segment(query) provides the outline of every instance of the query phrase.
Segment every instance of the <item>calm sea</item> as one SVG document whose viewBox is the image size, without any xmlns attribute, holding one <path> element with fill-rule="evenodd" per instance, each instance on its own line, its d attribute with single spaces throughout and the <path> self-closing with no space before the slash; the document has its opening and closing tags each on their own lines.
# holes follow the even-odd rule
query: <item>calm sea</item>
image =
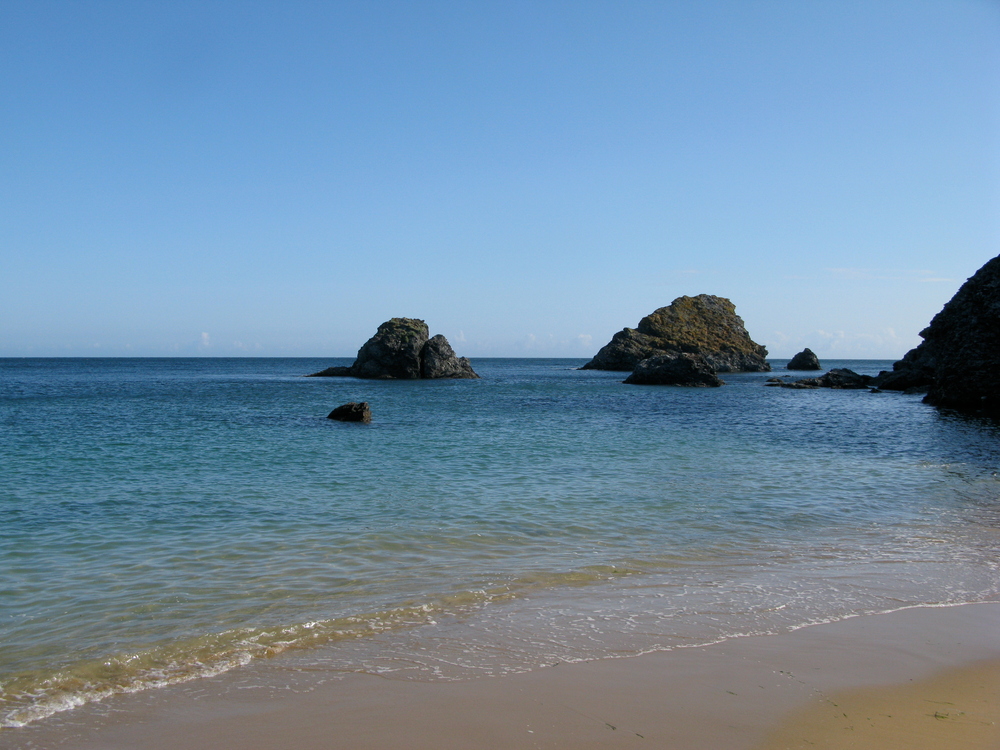
<svg viewBox="0 0 1000 750">
<path fill-rule="evenodd" d="M 762 387 L 768 373 L 723 375 L 729 385 L 716 389 L 626 386 L 622 374 L 576 370 L 585 360 L 476 359 L 481 380 L 392 382 L 302 376 L 346 359 L 7 359 L 0 365 L 0 725 L 14 728 L 86 702 L 280 660 L 337 673 L 363 670 L 400 678 L 445 679 L 520 671 L 551 663 L 687 646 L 903 607 L 997 599 L 1000 582 L 1000 431 L 995 424 L 935 410 L 913 396 L 863 391 L 797 391 Z M 375 416 L 371 425 L 335 423 L 324 418 L 339 403 L 368 400 Z M 874 375 L 889 362 L 825 362 Z"/>
</svg>

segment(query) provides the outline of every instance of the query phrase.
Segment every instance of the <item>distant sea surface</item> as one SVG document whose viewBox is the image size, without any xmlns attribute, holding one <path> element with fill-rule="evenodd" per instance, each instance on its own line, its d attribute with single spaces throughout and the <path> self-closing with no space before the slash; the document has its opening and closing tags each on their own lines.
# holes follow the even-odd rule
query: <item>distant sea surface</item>
<svg viewBox="0 0 1000 750">
<path fill-rule="evenodd" d="M 0 359 L 0 727 L 18 727 L 91 701 L 269 663 L 336 674 L 360 670 L 402 679 L 452 679 L 529 670 L 543 665 L 688 646 L 912 606 L 997 600 L 1000 583 L 1000 431 L 995 424 L 935 409 L 901 393 L 763 388 L 770 373 L 724 374 L 725 388 L 697 389 L 622 385 L 623 373 L 577 370 L 585 360 L 474 359 L 481 381 L 372 381 L 301 376 L 348 360 L 308 359 Z M 337 423 L 324 418 L 339 403 L 369 401 L 375 418 L 370 425 Z M 891 366 L 881 361 L 828 361 L 869 375 Z"/>
</svg>

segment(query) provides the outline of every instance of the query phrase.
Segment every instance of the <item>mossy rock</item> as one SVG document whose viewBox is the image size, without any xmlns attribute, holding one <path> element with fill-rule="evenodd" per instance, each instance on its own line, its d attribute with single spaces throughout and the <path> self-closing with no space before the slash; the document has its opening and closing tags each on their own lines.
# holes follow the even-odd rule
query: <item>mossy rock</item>
<svg viewBox="0 0 1000 750">
<path fill-rule="evenodd" d="M 583 369 L 592 369 L 626 371 L 631 370 L 642 360 L 667 353 L 674 352 L 698 354 L 717 372 L 750 371 L 769 371 L 770 367 L 766 361 L 767 352 L 764 347 L 752 341 L 741 318 L 735 313 L 735 306 L 729 299 L 703 294 L 694 297 L 684 296 L 644 317 L 636 329 L 626 328 L 619 332 Z"/>
</svg>

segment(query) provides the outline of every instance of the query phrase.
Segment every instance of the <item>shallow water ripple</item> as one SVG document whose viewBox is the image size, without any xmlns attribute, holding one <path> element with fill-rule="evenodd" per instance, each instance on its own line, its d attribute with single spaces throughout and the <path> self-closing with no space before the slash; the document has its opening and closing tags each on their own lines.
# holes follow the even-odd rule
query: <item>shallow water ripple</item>
<svg viewBox="0 0 1000 750">
<path fill-rule="evenodd" d="M 997 596 L 1000 516 L 997 424 L 937 411 L 908 396 L 857 391 L 793 391 L 761 387 L 768 374 L 730 374 L 723 389 L 624 387 L 621 373 L 580 372 L 567 360 L 481 360 L 479 381 L 377 382 L 299 377 L 331 363 L 327 360 L 0 360 L 0 713 L 0 725 L 15 726 L 95 698 L 204 676 L 278 654 L 290 664 L 427 679 L 524 670 L 545 663 L 670 648 L 906 606 L 983 600 Z M 337 424 L 323 418 L 333 405 L 367 399 L 376 414 L 371 426 Z M 873 373 L 888 363 L 831 363 Z"/>
</svg>

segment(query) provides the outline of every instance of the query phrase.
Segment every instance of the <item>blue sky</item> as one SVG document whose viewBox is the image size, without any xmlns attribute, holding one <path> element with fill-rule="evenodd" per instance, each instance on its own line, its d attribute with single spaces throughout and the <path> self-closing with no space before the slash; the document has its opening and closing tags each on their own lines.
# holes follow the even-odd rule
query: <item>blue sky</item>
<svg viewBox="0 0 1000 750">
<path fill-rule="evenodd" d="M 721 2 L 56 2 L 4 0 L 0 13 L 0 356 L 350 356 L 390 316 L 421 317 L 466 356 L 590 356 L 618 330 L 683 294 L 711 293 L 732 298 L 753 337 L 780 358 L 809 345 L 822 357 L 896 358 L 919 342 L 918 333 L 967 278 L 1000 249 L 1000 3 L 969 2 Z"/>
</svg>

